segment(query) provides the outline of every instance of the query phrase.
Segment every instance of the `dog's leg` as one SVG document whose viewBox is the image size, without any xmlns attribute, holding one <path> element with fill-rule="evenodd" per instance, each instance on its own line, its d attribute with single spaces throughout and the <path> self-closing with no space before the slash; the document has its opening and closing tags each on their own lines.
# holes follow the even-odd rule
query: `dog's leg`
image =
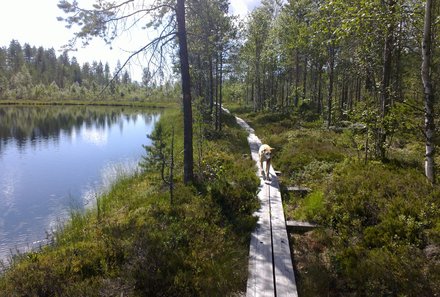
<svg viewBox="0 0 440 297">
<path fill-rule="evenodd" d="M 261 157 L 260 158 L 260 171 L 263 178 L 264 180 L 265 178 L 265 174 L 263 165 L 263 161 Z"/>
<path fill-rule="evenodd" d="M 270 170 L 271 159 L 268 159 L 266 162 L 266 176 L 269 181 L 271 180 L 269 172 Z"/>
</svg>

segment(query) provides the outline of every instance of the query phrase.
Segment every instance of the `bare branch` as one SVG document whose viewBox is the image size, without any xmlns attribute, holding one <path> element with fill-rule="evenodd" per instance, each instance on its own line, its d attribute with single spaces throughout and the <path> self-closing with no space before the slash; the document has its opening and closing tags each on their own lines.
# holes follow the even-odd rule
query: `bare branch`
<svg viewBox="0 0 440 297">
<path fill-rule="evenodd" d="M 149 47 L 154 46 L 159 43 L 163 40 L 171 36 L 175 36 L 177 32 L 171 32 L 163 36 L 156 38 L 152 41 L 130 55 L 116 72 L 111 79 L 102 90 L 99 95 L 100 97 L 108 87 L 116 78 L 133 57 L 148 49 Z M 167 44 L 170 40 L 170 39 L 166 41 Z"/>
<path fill-rule="evenodd" d="M 164 4 L 165 5 L 154 6 L 156 7 L 151 7 L 147 9 L 140 9 L 133 12 L 129 14 L 120 16 L 118 17 L 108 19 L 106 22 L 111 22 L 118 21 L 129 18 L 137 14 L 144 12 L 145 14 L 145 15 L 154 11 L 156 11 L 162 8 L 168 8 L 174 11 L 175 10 L 174 7 Z"/>
<path fill-rule="evenodd" d="M 79 31 L 74 33 L 74 37 L 63 48 L 70 50 L 74 50 L 77 42 L 80 38 L 83 42 L 83 46 L 87 46 L 94 37 L 100 37 L 109 45 L 118 35 L 118 31 L 120 32 L 129 30 L 148 15 L 157 12 L 161 14 L 165 13 L 169 10 L 175 12 L 175 7 L 168 4 L 152 4 L 150 7 L 142 3 L 137 10 L 134 5 L 135 0 L 128 0 L 118 4 L 102 1 L 94 5 L 94 9 L 85 9 L 78 6 L 78 2 L 74 1 L 71 3 L 66 0 L 60 0 L 57 6 L 70 16 L 65 18 L 59 17 L 58 21 L 64 21 L 67 23 L 66 27 L 70 28 L 75 24 L 81 27 Z M 124 21 L 127 22 L 132 18 L 132 22 L 127 27 L 125 23 L 122 29 L 118 30 L 118 24 Z M 133 4 L 133 7 L 126 6 Z M 133 21 L 134 16 L 138 16 Z M 156 23 L 159 19 L 157 17 Z"/>
</svg>

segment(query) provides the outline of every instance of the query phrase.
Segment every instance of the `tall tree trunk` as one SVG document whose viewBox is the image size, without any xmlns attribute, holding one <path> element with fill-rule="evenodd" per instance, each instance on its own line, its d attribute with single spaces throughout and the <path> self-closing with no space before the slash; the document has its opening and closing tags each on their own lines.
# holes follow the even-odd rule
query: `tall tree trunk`
<svg viewBox="0 0 440 297">
<path fill-rule="evenodd" d="M 323 107 L 322 104 L 322 66 L 320 61 L 318 71 L 318 83 L 317 102 L 317 112 L 321 117 Z"/>
<path fill-rule="evenodd" d="M 356 81 L 356 102 L 359 102 L 361 99 L 361 79 L 359 76 Z"/>
<path fill-rule="evenodd" d="M 187 184 L 193 181 L 193 145 L 192 140 L 193 140 L 192 117 L 191 87 L 187 43 L 186 27 L 185 20 L 185 0 L 177 0 L 176 11 L 176 17 L 178 30 L 177 34 L 179 43 L 179 50 L 181 74 L 182 87 L 183 103 L 184 125 L 184 183 Z"/>
<path fill-rule="evenodd" d="M 304 101 L 306 99 L 307 85 L 307 71 L 308 59 L 307 54 L 304 59 L 303 79 L 303 92 L 302 97 Z"/>
<path fill-rule="evenodd" d="M 261 89 L 260 70 L 260 53 L 258 47 L 256 47 L 256 56 L 255 75 L 255 89 L 256 95 L 255 93 L 256 99 L 255 98 L 256 106 L 256 111 L 259 111 L 261 107 Z"/>
<path fill-rule="evenodd" d="M 403 101 L 404 99 L 404 93 L 403 72 L 404 74 L 403 67 L 403 61 L 402 56 L 403 48 L 402 44 L 403 44 L 402 36 L 404 36 L 403 31 L 403 29 L 405 26 L 403 18 L 400 22 L 399 27 L 398 39 L 396 43 L 397 44 L 396 53 L 396 62 L 395 81 L 397 96 L 399 101 Z M 392 101 L 392 105 L 394 104 Z"/>
<path fill-rule="evenodd" d="M 335 50 L 333 46 L 330 46 L 329 51 L 329 83 L 328 88 L 327 109 L 327 127 L 328 129 L 331 125 L 332 119 L 332 104 L 333 98 L 334 78 L 335 57 Z"/>
<path fill-rule="evenodd" d="M 296 63 L 295 70 L 295 89 L 294 106 L 297 107 L 298 107 L 299 101 L 299 92 L 300 74 L 299 51 L 297 48 L 296 53 L 296 60 L 295 65 Z"/>
<path fill-rule="evenodd" d="M 353 110 L 353 103 L 355 95 L 356 89 L 357 78 L 354 83 L 352 82 L 351 82 L 348 96 L 347 97 L 348 102 L 347 105 L 348 105 L 347 107 L 350 112 Z"/>
<path fill-rule="evenodd" d="M 202 97 L 203 95 L 203 90 L 202 92 L 203 86 L 203 80 L 204 74 L 202 71 L 202 66 L 200 54 L 197 54 L 196 60 L 197 62 L 197 68 L 198 70 L 196 76 L 197 84 L 195 97 Z"/>
<path fill-rule="evenodd" d="M 312 63 L 311 72 L 311 93 L 312 101 L 315 107 L 317 107 L 318 102 L 317 98 L 317 94 L 318 76 L 318 64 L 317 62 L 313 64 Z"/>
<path fill-rule="evenodd" d="M 218 125 L 219 123 L 219 60 L 218 53 L 216 52 L 215 71 L 215 130 L 218 131 L 219 129 Z"/>
<path fill-rule="evenodd" d="M 251 85 L 251 94 L 253 102 L 253 110 L 255 113 L 258 109 L 257 108 L 257 103 L 255 91 L 255 82 L 253 81 Z"/>
<path fill-rule="evenodd" d="M 262 72 L 261 74 L 262 78 L 260 82 L 262 89 L 260 94 L 260 98 L 259 102 L 260 106 L 260 111 L 262 111 L 264 109 L 267 97 L 267 83 L 268 81 L 266 73 L 267 72 L 266 67 L 266 63 L 263 63 L 263 67 Z"/>
<path fill-rule="evenodd" d="M 351 86 L 351 81 L 349 75 L 350 74 L 344 73 L 343 78 L 341 94 L 340 111 L 340 112 L 339 116 L 341 120 L 344 120 L 344 116 L 345 112 L 349 107 L 349 94 Z M 343 70 L 347 72 L 347 69 Z"/>
<path fill-rule="evenodd" d="M 223 85 L 223 47 L 221 47 L 220 52 L 220 59 L 219 78 L 219 103 L 218 110 L 219 108 L 218 116 L 219 114 L 218 123 L 218 130 L 221 131 L 222 129 L 222 111 L 223 91 L 222 89 Z"/>
<path fill-rule="evenodd" d="M 435 164 L 434 159 L 435 147 L 434 140 L 435 134 L 434 111 L 434 96 L 432 88 L 432 80 L 430 71 L 431 65 L 432 31 L 431 33 L 432 23 L 432 0 L 426 0 L 424 26 L 422 46 L 422 58 L 421 75 L 423 84 L 425 111 L 425 123 L 424 130 L 426 146 L 425 161 L 425 175 L 431 183 L 435 183 Z"/>
<path fill-rule="evenodd" d="M 391 72 L 393 51 L 394 35 L 394 24 L 388 24 L 384 45 L 383 56 L 382 78 L 380 90 L 380 101 L 381 119 L 384 120 L 388 113 L 391 103 L 391 92 L 390 88 Z M 387 135 L 385 129 L 382 124 L 378 131 L 376 146 L 376 153 L 381 160 L 385 159 L 385 144 Z M 395 10 L 396 0 L 389 0 L 389 10 L 393 15 Z"/>
<path fill-rule="evenodd" d="M 213 112 L 214 102 L 214 87 L 213 74 L 213 70 L 212 55 L 210 55 L 209 60 L 209 100 L 210 100 L 209 105 L 210 111 L 209 115 L 212 116 Z"/>
<path fill-rule="evenodd" d="M 245 105 L 246 107 L 248 103 L 249 93 L 249 85 L 250 84 L 246 83 L 246 88 L 245 101 Z"/>
<path fill-rule="evenodd" d="M 270 80 L 268 88 L 269 88 L 268 95 L 269 95 L 269 99 L 268 106 L 269 104 L 269 108 L 271 111 L 274 105 L 275 105 L 274 100 L 275 102 L 276 92 L 276 84 L 275 67 L 275 62 L 273 62 L 271 66 L 272 68 L 268 71 L 270 71 Z"/>
</svg>

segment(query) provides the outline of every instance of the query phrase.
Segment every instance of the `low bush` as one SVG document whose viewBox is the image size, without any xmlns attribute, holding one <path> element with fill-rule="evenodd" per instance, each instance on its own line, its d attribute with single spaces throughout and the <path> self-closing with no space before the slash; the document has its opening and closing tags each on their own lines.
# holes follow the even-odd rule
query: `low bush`
<svg viewBox="0 0 440 297">
<path fill-rule="evenodd" d="M 293 216 L 297 219 L 307 221 L 319 221 L 321 216 L 324 209 L 324 194 L 320 191 L 315 191 L 306 196 L 304 199 L 300 201 L 298 207 L 294 210 Z"/>
<path fill-rule="evenodd" d="M 436 237 L 431 236 L 440 220 L 440 212 L 438 207 L 439 187 L 432 187 L 421 173 L 413 169 L 405 169 L 376 162 L 364 163 L 348 160 L 338 166 L 325 190 L 325 209 L 322 213 L 322 224 L 332 229 L 334 233 L 329 251 L 332 256 L 331 266 L 335 274 L 335 280 L 340 296 L 352 292 L 364 296 L 430 296 L 439 291 L 438 277 L 433 276 L 439 271 L 440 263 L 437 259 L 427 257 L 424 251 L 428 246 L 439 244 Z"/>
<path fill-rule="evenodd" d="M 315 183 L 321 183 L 332 171 L 335 165 L 342 161 L 353 152 L 335 144 L 340 135 L 336 133 L 322 130 L 294 130 L 284 133 L 284 144 L 274 156 L 274 166 L 283 173 L 282 178 L 285 183 L 298 185 L 302 184 L 311 185 Z"/>
</svg>

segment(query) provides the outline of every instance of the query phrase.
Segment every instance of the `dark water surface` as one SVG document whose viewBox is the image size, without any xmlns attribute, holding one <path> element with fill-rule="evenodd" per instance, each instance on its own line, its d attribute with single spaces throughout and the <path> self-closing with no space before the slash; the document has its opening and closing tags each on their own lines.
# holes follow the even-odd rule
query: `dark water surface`
<svg viewBox="0 0 440 297">
<path fill-rule="evenodd" d="M 116 107 L 65 107 L 55 106 L 33 107 L 0 107 L 0 259 L 4 259 L 17 250 L 23 251 L 43 243 L 47 233 L 55 229 L 67 217 L 72 209 L 81 209 L 93 204 L 97 195 L 106 189 L 120 176 L 135 172 L 140 158 L 145 152 L 141 145 L 150 143 L 145 134 L 150 134 L 160 115 L 159 111 L 153 111 Z"/>
</svg>

